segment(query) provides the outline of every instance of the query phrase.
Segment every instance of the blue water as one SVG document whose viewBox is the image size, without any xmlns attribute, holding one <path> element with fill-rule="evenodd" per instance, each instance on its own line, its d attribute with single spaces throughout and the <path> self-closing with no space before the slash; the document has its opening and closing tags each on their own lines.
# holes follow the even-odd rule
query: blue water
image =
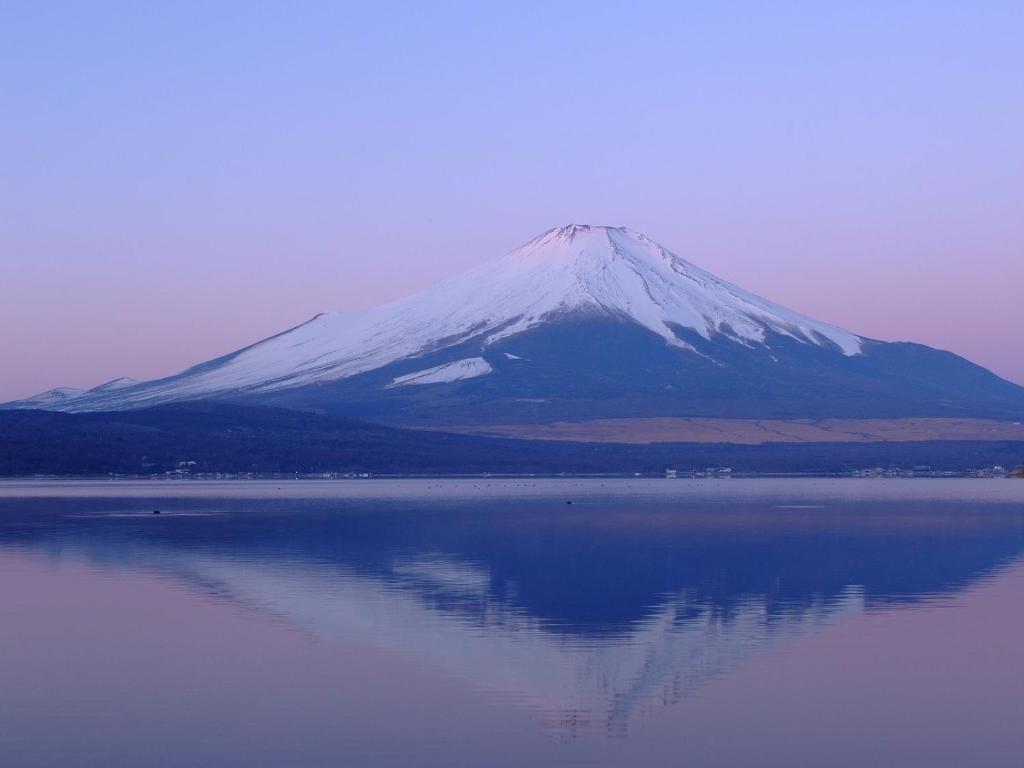
<svg viewBox="0 0 1024 768">
<path fill-rule="evenodd" d="M 157 766 L 778 765 L 1021 766 L 1024 748 L 1024 482 L 1008 480 L 418 481 L 0 483 L 0 757 L 11 766 Z"/>
</svg>

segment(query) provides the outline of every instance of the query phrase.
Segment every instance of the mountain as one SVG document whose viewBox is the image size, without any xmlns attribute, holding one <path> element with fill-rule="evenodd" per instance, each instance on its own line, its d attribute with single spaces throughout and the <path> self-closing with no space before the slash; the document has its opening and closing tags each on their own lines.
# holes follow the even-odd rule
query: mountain
<svg viewBox="0 0 1024 768">
<path fill-rule="evenodd" d="M 745 291 L 688 262 L 638 232 L 623 228 L 571 225 L 550 230 L 517 249 L 420 294 L 365 311 L 319 314 L 304 324 L 171 377 L 109 390 L 97 389 L 60 399 L 31 399 L 8 405 L 71 411 L 122 410 L 184 400 L 213 399 L 307 409 L 404 424 L 541 423 L 635 417 L 822 418 L 982 417 L 1014 420 L 1024 416 L 1024 390 L 955 355 L 917 344 L 877 342 L 803 315 Z"/>
</svg>

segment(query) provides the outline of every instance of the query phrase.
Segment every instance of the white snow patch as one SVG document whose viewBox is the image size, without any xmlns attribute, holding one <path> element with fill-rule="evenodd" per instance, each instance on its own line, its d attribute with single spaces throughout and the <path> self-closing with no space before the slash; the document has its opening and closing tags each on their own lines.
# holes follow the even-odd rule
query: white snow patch
<svg viewBox="0 0 1024 768">
<path fill-rule="evenodd" d="M 493 369 L 487 361 L 479 356 L 460 360 L 394 378 L 390 386 L 419 385 L 439 383 L 447 383 L 467 379 L 474 378 L 491 373 Z"/>
</svg>

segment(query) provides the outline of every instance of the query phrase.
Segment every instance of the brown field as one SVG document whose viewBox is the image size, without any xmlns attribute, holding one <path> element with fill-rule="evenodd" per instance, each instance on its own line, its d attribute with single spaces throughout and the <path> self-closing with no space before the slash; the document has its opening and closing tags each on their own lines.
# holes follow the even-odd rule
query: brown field
<svg viewBox="0 0 1024 768">
<path fill-rule="evenodd" d="M 1023 423 L 978 419 L 934 418 L 881 419 L 771 420 L 699 418 L 667 418 L 605 419 L 582 422 L 560 422 L 532 425 L 515 424 L 501 425 L 449 425 L 433 429 L 456 433 L 558 441 L 648 444 L 678 442 L 756 444 L 770 442 L 804 443 L 833 442 L 981 441 L 1024 440 Z"/>
</svg>

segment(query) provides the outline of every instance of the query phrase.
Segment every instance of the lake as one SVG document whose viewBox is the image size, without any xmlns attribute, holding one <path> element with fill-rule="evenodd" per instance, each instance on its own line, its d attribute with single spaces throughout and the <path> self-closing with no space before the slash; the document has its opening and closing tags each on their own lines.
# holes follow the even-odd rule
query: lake
<svg viewBox="0 0 1024 768">
<path fill-rule="evenodd" d="M 1012 480 L 489 480 L 0 482 L 0 764 L 25 768 L 36 766 L 607 766 L 1021 766 L 1024 751 L 1024 482 Z"/>
</svg>

